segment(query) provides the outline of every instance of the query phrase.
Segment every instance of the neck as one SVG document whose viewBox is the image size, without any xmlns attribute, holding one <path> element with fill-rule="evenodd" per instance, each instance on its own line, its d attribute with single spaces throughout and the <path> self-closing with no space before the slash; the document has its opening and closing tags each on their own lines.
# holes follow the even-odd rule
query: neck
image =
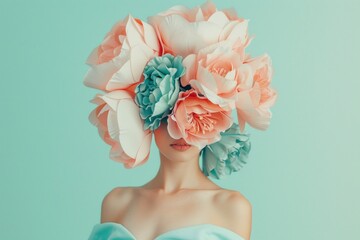
<svg viewBox="0 0 360 240">
<path fill-rule="evenodd" d="M 162 154 L 160 152 L 160 162 L 161 162 L 159 170 L 157 174 L 150 182 L 143 186 L 144 187 L 150 189 L 155 189 L 161 192 L 166 193 L 171 193 L 186 189 L 213 189 L 217 186 L 203 174 L 200 168 L 199 163 L 199 155 L 193 159 L 187 159 L 183 161 L 173 161 L 167 158 Z"/>
</svg>

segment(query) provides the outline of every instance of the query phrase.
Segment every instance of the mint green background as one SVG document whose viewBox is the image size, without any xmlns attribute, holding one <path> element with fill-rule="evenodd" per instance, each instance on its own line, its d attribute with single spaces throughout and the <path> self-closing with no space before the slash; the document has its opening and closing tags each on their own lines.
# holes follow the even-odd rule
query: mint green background
<svg viewBox="0 0 360 240">
<path fill-rule="evenodd" d="M 1 0 L 0 5 L 1 45 L 0 96 L 0 160 L 1 199 L 0 210 L 0 239 L 87 239 L 93 225 L 100 221 L 100 204 L 105 194 L 115 186 L 137 186 L 151 179 L 159 168 L 158 153 L 154 141 L 150 160 L 146 165 L 130 170 L 108 159 L 109 148 L 99 137 L 96 128 L 89 123 L 87 118 L 94 105 L 88 102 L 99 91 L 83 86 L 82 80 L 88 68 L 84 63 L 88 55 L 116 21 L 125 17 L 129 13 L 142 19 L 180 3 L 192 7 L 204 1 L 68 1 L 41 0 L 29 1 Z M 360 151 L 359 143 L 360 103 L 359 50 L 360 34 L 358 26 L 360 5 L 355 0 L 289 1 L 284 0 L 260 1 L 214 1 L 219 9 L 234 6 L 240 16 L 250 19 L 249 33 L 257 35 L 247 51 L 255 56 L 267 52 L 272 58 L 275 71 L 272 85 L 279 93 L 278 101 L 272 109 L 273 117 L 269 129 L 265 132 L 248 128 L 252 136 L 252 150 L 249 162 L 242 171 L 216 183 L 223 187 L 241 191 L 253 204 L 253 222 L 252 239 L 296 240 L 313 239 L 329 240 L 342 239 L 360 239 L 359 216 Z"/>
</svg>

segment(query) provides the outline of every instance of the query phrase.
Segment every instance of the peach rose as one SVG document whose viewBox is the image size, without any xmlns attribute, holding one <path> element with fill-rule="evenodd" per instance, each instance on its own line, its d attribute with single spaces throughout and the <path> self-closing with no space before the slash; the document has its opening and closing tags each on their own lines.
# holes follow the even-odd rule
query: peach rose
<svg viewBox="0 0 360 240">
<path fill-rule="evenodd" d="M 195 17 L 204 19 L 205 20 L 209 19 L 217 10 L 216 6 L 211 0 L 207 0 L 206 2 L 199 7 L 195 7 L 193 10 L 194 13 L 195 11 Z M 243 20 L 243 19 L 238 17 L 236 12 L 234 8 L 228 8 L 230 9 L 225 9 L 221 10 L 228 18 L 230 20 L 236 20 L 240 19 Z"/>
<path fill-rule="evenodd" d="M 271 61 L 270 57 L 266 54 L 255 58 L 250 58 L 245 60 L 244 64 L 250 66 L 252 70 L 252 82 L 250 87 L 246 90 L 240 91 L 237 95 L 236 106 L 238 119 L 241 131 L 243 132 L 246 122 L 253 127 L 262 130 L 266 130 L 270 124 L 270 120 L 272 116 L 270 109 L 274 104 L 277 98 L 277 92 L 270 87 L 270 83 L 272 78 L 272 70 Z"/>
<path fill-rule="evenodd" d="M 86 75 L 84 80 L 84 84 L 89 87 L 100 89 L 106 92 L 117 89 L 125 89 L 132 85 L 142 81 L 142 77 L 143 70 L 148 61 L 159 54 L 159 42 L 152 26 L 144 22 L 129 15 L 123 20 L 116 23 L 106 35 L 102 43 L 92 51 L 88 58 L 86 63 L 91 66 Z"/>
<path fill-rule="evenodd" d="M 152 132 L 149 130 L 143 131 L 143 121 L 139 115 L 139 108 L 133 100 L 131 94 L 124 90 L 115 90 L 104 95 L 98 94 L 90 101 L 98 105 L 89 115 L 89 119 L 92 124 L 98 128 L 99 134 L 104 141 L 111 146 L 110 157 L 112 160 L 123 163 L 125 168 L 132 168 L 143 164 L 147 161 L 149 157 L 152 138 Z"/>
<path fill-rule="evenodd" d="M 184 59 L 183 64 L 187 70 L 185 75 L 181 79 L 181 83 L 184 87 L 189 84 L 198 92 L 204 95 L 212 102 L 219 105 L 225 109 L 231 110 L 235 108 L 236 95 L 250 80 L 252 83 L 252 75 L 251 66 L 243 64 L 244 57 L 232 49 L 232 44 L 228 41 L 221 42 L 200 50 L 198 54 L 190 54 Z"/>
<path fill-rule="evenodd" d="M 193 89 L 191 89 L 185 92 L 180 92 L 178 99 L 172 112 L 168 118 L 168 131 L 170 136 L 175 139 L 183 138 L 188 144 L 194 145 L 201 149 L 209 144 L 219 141 L 221 137 L 220 133 L 231 127 L 233 123 L 231 115 L 231 111 L 226 111 L 218 105 L 213 103 L 203 96 L 199 96 L 197 92 Z"/>
<path fill-rule="evenodd" d="M 200 49 L 223 40 L 230 40 L 240 53 L 250 42 L 252 38 L 248 38 L 248 20 L 236 16 L 236 12 L 230 10 L 218 11 L 212 2 L 208 2 L 199 7 L 191 9 L 181 6 L 176 6 L 169 9 L 154 16 L 148 18 L 148 22 L 154 27 L 160 41 L 161 47 L 160 54 L 169 53 L 173 55 L 180 55 L 184 57 L 193 53 L 197 53 Z"/>
</svg>

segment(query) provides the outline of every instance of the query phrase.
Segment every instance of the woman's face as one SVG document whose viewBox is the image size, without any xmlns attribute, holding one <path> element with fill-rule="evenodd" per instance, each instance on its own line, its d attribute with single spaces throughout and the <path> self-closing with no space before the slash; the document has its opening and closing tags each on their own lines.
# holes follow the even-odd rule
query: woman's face
<svg viewBox="0 0 360 240">
<path fill-rule="evenodd" d="M 199 159 L 199 155 L 201 150 L 196 146 L 187 144 L 184 140 L 183 138 L 179 139 L 175 139 L 170 136 L 167 129 L 167 118 L 166 118 L 161 121 L 161 122 L 160 126 L 156 129 L 154 131 L 154 135 L 155 141 L 160 152 L 162 154 L 168 159 L 172 161 L 183 161 L 190 160 L 195 159 L 193 158 Z M 174 146 L 170 146 L 175 143 L 184 144 L 184 143 L 190 146 L 186 150 L 182 150 L 180 149 L 184 147 Z"/>
</svg>

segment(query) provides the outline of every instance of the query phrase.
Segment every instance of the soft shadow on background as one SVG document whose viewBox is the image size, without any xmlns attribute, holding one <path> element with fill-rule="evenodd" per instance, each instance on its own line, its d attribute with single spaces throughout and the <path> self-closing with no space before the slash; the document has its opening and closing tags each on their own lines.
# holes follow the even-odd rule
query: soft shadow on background
<svg viewBox="0 0 360 240">
<path fill-rule="evenodd" d="M 123 18 L 129 13 L 143 20 L 174 5 L 181 4 L 192 7 L 205 1 L 119 1 L 53 1 L 18 1 L 2 0 L 0 4 L 1 43 L 0 98 L 0 160 L 1 199 L 0 210 L 0 239 L 86 239 L 95 223 L 100 222 L 100 206 L 103 196 L 116 186 L 136 186 L 145 183 L 155 175 L 159 166 L 157 149 L 154 140 L 148 164 L 129 170 L 108 158 L 110 148 L 98 136 L 97 129 L 88 122 L 87 116 L 95 106 L 88 101 L 99 91 L 85 87 L 82 80 L 88 68 L 84 62 L 92 49 L 97 46 L 114 23 Z M 252 239 L 296 240 L 313 239 L 360 239 L 360 230 L 358 223 L 360 216 L 359 170 L 360 102 L 359 51 L 360 33 L 358 29 L 360 4 L 354 0 L 288 1 L 283 0 L 261 1 L 213 1 L 220 9 L 233 6 L 241 17 L 250 19 L 249 31 L 255 38 L 247 49 L 254 57 L 267 52 L 273 60 L 274 74 L 272 85 L 279 93 L 278 101 L 272 109 L 273 117 L 269 129 L 264 132 L 247 127 L 251 134 L 252 150 L 248 164 L 241 171 L 215 183 L 223 187 L 240 191 L 253 203 L 253 224 Z"/>
</svg>

